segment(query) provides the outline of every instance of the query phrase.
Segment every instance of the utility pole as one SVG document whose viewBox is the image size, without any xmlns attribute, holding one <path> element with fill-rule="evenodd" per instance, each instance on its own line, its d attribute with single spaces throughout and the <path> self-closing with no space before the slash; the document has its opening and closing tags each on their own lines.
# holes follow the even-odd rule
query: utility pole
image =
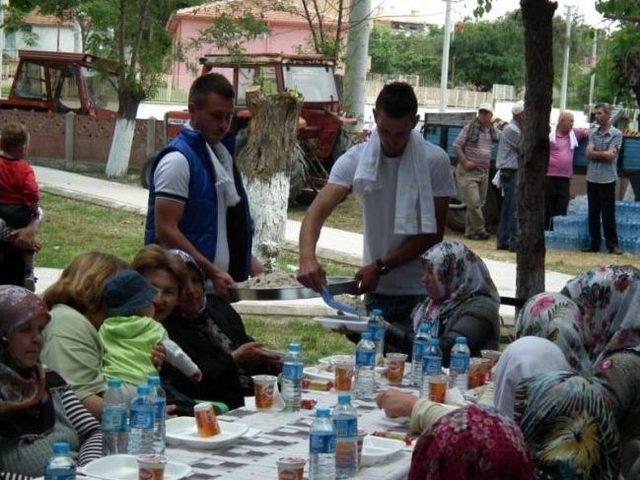
<svg viewBox="0 0 640 480">
<path fill-rule="evenodd" d="M 444 35 L 442 55 L 441 71 L 440 92 L 440 99 L 439 112 L 445 112 L 447 104 L 448 75 L 449 61 L 449 54 L 451 38 L 451 8 L 452 0 L 444 0 L 446 3 L 446 7 L 444 31 Z"/>
<path fill-rule="evenodd" d="M 364 121 L 365 93 L 366 78 L 368 69 L 368 48 L 370 29 L 371 0 L 350 0 L 349 27 L 347 41 L 347 53 L 345 62 L 344 91 L 344 106 L 347 113 L 355 116 L 357 123 L 353 128 L 362 129 Z"/>
<path fill-rule="evenodd" d="M 594 32 L 594 36 L 592 48 L 592 57 L 591 59 L 593 72 L 590 79 L 589 96 L 588 102 L 589 106 L 589 112 L 591 113 L 595 88 L 595 70 L 597 62 L 597 43 L 598 33 L 596 29 Z"/>
<path fill-rule="evenodd" d="M 2 95 L 1 90 L 3 83 L 2 79 L 3 69 L 3 57 L 5 45 L 4 22 L 4 0 L 0 0 L 0 98 Z"/>
<path fill-rule="evenodd" d="M 567 96 L 568 78 L 569 62 L 570 46 L 572 17 L 571 17 L 573 6 L 567 6 L 565 19 L 566 25 L 566 31 L 564 51 L 563 71 L 561 89 L 560 110 L 566 110 Z"/>
</svg>

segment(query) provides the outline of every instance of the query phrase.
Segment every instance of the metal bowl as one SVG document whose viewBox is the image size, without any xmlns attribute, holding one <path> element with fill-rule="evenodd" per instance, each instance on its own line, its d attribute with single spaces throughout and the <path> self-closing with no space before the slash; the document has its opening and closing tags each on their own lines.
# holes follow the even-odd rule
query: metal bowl
<svg viewBox="0 0 640 480">
<path fill-rule="evenodd" d="M 262 288 L 238 288 L 235 292 L 239 300 L 295 300 L 321 297 L 320 293 L 315 291 L 310 288 L 300 285 L 300 287 Z M 351 277 L 327 277 L 328 286 L 328 290 L 332 295 L 347 294 L 357 294 L 357 281 Z"/>
</svg>

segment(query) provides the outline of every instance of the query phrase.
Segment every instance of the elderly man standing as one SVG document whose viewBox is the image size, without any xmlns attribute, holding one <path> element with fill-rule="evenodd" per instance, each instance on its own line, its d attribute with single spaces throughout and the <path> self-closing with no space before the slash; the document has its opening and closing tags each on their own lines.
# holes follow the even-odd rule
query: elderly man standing
<svg viewBox="0 0 640 480">
<path fill-rule="evenodd" d="M 486 199 L 488 184 L 488 178 L 493 142 L 498 141 L 499 135 L 492 124 L 493 108 L 490 104 L 484 103 L 479 106 L 477 118 L 463 128 L 454 142 L 454 146 L 458 161 L 456 169 L 456 178 L 459 190 L 466 205 L 466 218 L 465 237 L 472 240 L 486 240 L 490 235 L 486 232 L 483 208 Z"/>
<path fill-rule="evenodd" d="M 501 209 L 500 221 L 497 233 L 497 249 L 515 251 L 517 247 L 517 193 L 518 147 L 521 136 L 521 129 L 524 119 L 524 102 L 518 102 L 512 109 L 512 119 L 502 132 L 499 143 L 496 162 L 499 177 L 499 184 L 502 191 L 503 199 Z"/>
<path fill-rule="evenodd" d="M 619 255 L 623 253 L 618 246 L 615 215 L 615 189 L 617 178 L 617 158 L 622 142 L 622 133 L 610 124 L 610 105 L 603 103 L 598 103 L 595 108 L 595 117 L 598 128 L 590 134 L 586 155 L 589 160 L 587 168 L 587 187 L 590 246 L 581 251 L 586 252 L 598 252 L 600 248 L 600 218 L 602 215 L 602 222 L 607 249 L 612 254 Z"/>
<path fill-rule="evenodd" d="M 558 117 L 556 129 L 550 133 L 550 152 L 545 184 L 545 230 L 552 230 L 552 217 L 567 214 L 570 192 L 570 181 L 573 175 L 573 159 L 574 151 L 582 140 L 588 136 L 588 129 L 573 129 L 574 119 L 573 114 L 567 111 L 561 111 Z"/>
</svg>

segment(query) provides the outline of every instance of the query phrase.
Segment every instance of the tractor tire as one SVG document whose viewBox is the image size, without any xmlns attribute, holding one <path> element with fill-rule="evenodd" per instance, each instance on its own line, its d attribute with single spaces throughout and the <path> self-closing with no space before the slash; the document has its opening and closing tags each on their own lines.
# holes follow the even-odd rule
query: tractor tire
<svg viewBox="0 0 640 480">
<path fill-rule="evenodd" d="M 466 207 L 463 203 L 456 199 L 452 198 L 450 201 L 446 222 L 448 228 L 455 232 L 464 233 L 465 231 L 466 211 Z"/>
<path fill-rule="evenodd" d="M 500 217 L 500 191 L 490 184 L 487 192 L 487 196 L 483 210 L 485 221 L 485 227 L 488 233 L 496 234 Z M 452 198 L 450 202 L 446 221 L 447 227 L 453 231 L 461 233 L 465 233 L 466 209 L 466 205 L 458 199 Z"/>
<path fill-rule="evenodd" d="M 145 161 L 141 167 L 140 172 L 140 183 L 143 188 L 148 189 L 149 187 L 150 181 L 149 177 L 150 173 L 154 160 L 159 152 L 156 152 L 145 160 Z"/>
</svg>

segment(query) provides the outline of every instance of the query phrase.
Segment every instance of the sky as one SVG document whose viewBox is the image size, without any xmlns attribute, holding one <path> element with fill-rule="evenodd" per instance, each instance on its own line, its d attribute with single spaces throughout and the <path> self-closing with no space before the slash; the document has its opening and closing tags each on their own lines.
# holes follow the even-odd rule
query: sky
<svg viewBox="0 0 640 480">
<path fill-rule="evenodd" d="M 398 15 L 410 15 L 412 10 L 416 10 L 420 16 L 425 15 L 430 23 L 444 24 L 446 2 L 442 0 L 372 0 L 372 6 L 382 3 L 383 8 L 387 11 L 397 12 Z M 607 28 L 607 22 L 603 22 L 603 17 L 595 10 L 595 0 L 557 0 L 558 6 L 555 15 L 565 15 L 565 6 L 571 5 L 577 7 L 578 13 L 583 16 L 585 23 L 603 28 Z M 483 19 L 492 20 L 510 11 L 521 8 L 519 0 L 493 0 L 493 6 L 490 13 L 484 15 Z M 454 22 L 468 16 L 473 16 L 473 10 L 477 4 L 476 0 L 460 0 L 452 4 L 452 18 Z"/>
</svg>

